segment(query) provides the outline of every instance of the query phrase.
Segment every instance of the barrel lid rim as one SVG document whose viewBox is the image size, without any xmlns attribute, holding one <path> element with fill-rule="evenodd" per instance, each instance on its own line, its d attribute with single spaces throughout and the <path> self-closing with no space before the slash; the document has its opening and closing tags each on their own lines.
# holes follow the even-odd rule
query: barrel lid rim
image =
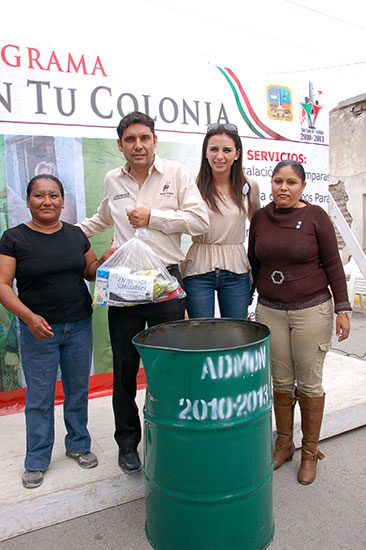
<svg viewBox="0 0 366 550">
<path fill-rule="evenodd" d="M 133 343 L 141 347 L 150 348 L 186 353 L 196 353 L 219 352 L 247 348 L 257 346 L 270 338 L 271 334 L 271 330 L 269 326 L 255 321 L 250 321 L 242 319 L 222 318 L 196 318 L 194 319 L 186 319 L 162 323 L 148 328 L 141 331 L 134 336 L 132 340 Z M 175 326 L 184 324 L 189 325 L 199 323 L 208 323 L 208 322 L 217 324 L 224 323 L 236 323 L 254 326 L 268 330 L 268 334 L 264 337 L 253 342 L 236 346 L 198 349 L 186 348 L 183 349 L 170 346 L 158 345 L 153 345 L 146 343 L 139 342 L 138 340 L 143 335 L 155 332 L 161 328 L 170 325 Z"/>
</svg>

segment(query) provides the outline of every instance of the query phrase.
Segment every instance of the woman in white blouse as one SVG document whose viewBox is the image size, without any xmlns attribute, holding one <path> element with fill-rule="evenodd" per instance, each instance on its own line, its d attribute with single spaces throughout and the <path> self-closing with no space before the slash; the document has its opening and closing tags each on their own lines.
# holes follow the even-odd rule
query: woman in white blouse
<svg viewBox="0 0 366 550">
<path fill-rule="evenodd" d="M 210 228 L 208 233 L 193 238 L 193 242 L 181 267 L 187 295 L 186 303 L 189 318 L 214 317 L 215 307 L 215 292 L 216 290 L 221 317 L 234 318 L 246 318 L 250 297 L 250 266 L 244 246 L 246 217 L 250 220 L 255 211 L 260 207 L 259 187 L 256 181 L 246 179 L 242 166 L 242 144 L 236 126 L 232 124 L 209 124 L 203 144 L 201 164 L 197 180 L 197 184 L 209 210 Z"/>
</svg>

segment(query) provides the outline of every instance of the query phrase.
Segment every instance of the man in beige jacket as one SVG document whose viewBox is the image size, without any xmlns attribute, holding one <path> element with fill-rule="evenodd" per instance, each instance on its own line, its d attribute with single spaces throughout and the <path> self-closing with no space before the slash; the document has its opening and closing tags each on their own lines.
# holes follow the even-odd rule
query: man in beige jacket
<svg viewBox="0 0 366 550">
<path fill-rule="evenodd" d="M 105 195 L 95 215 L 77 224 L 89 238 L 114 226 L 114 246 L 120 246 L 133 236 L 137 228 L 148 227 L 152 237 L 147 242 L 173 276 L 183 284 L 177 265 L 185 257 L 180 248 L 181 234 L 198 235 L 207 232 L 209 225 L 208 214 L 192 174 L 177 162 L 160 159 L 155 153 L 157 142 L 153 120 L 147 115 L 136 111 L 122 118 L 117 129 L 118 136 L 117 145 L 127 161 L 123 166 L 109 171 L 105 177 Z M 113 354 L 113 405 L 115 420 L 115 438 L 119 448 L 118 464 L 125 473 L 131 474 L 142 469 L 137 447 L 141 439 L 141 429 L 136 401 L 136 377 L 139 366 L 139 357 L 131 339 L 145 327 L 184 318 L 185 299 L 174 299 L 164 302 L 139 305 L 131 307 L 109 307 L 108 316 L 110 336 Z"/>
</svg>

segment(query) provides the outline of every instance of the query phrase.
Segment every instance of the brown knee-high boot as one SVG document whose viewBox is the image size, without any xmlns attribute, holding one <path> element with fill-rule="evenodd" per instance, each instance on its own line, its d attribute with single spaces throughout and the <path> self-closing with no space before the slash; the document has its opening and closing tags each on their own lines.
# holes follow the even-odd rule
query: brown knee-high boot
<svg viewBox="0 0 366 550">
<path fill-rule="evenodd" d="M 317 446 L 319 438 L 323 415 L 325 398 L 325 394 L 318 397 L 311 397 L 303 395 L 297 392 L 296 396 L 299 402 L 301 411 L 301 424 L 303 436 L 302 443 L 302 452 L 301 465 L 298 474 L 298 479 L 299 483 L 307 485 L 312 483 L 316 477 L 317 461 L 324 459 L 324 454 L 319 450 Z"/>
<path fill-rule="evenodd" d="M 296 401 L 292 393 L 281 393 L 273 391 L 275 419 L 276 417 L 277 438 L 273 454 L 274 470 L 278 469 L 284 462 L 292 460 L 295 450 L 295 446 L 293 440 L 293 426 L 294 408 Z"/>
</svg>

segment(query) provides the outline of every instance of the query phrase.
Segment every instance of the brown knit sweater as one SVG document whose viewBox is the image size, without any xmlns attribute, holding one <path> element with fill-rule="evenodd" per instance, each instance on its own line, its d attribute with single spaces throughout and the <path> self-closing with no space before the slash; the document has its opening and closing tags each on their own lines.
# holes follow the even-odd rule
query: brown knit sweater
<svg viewBox="0 0 366 550">
<path fill-rule="evenodd" d="M 335 305 L 335 312 L 351 309 L 348 299 L 346 282 L 342 263 L 340 258 L 334 229 L 327 214 L 321 207 L 307 203 L 304 208 L 277 209 L 273 202 L 254 213 L 250 227 L 248 256 L 252 268 L 253 280 L 258 292 L 260 303 L 278 309 L 301 309 L 319 304 L 330 298 L 329 285 L 332 292 Z"/>
</svg>

